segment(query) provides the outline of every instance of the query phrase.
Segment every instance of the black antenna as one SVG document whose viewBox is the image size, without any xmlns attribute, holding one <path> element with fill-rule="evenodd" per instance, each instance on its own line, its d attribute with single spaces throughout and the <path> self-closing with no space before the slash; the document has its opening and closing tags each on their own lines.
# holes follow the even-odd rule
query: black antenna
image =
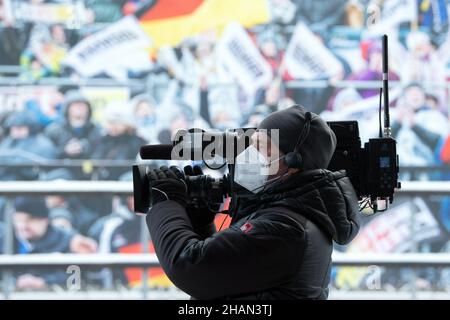
<svg viewBox="0 0 450 320">
<path fill-rule="evenodd" d="M 381 88 L 379 88 L 379 116 L 378 114 L 379 118 L 379 138 L 381 138 L 383 137 L 382 128 L 381 111 L 382 101 L 382 93 L 383 89 Z"/>
<path fill-rule="evenodd" d="M 384 110 L 384 137 L 390 137 L 391 133 L 389 113 L 389 98 L 388 75 L 388 38 L 386 34 L 384 34 L 382 40 L 383 63 L 383 79 L 382 77 L 383 85 Z"/>
</svg>

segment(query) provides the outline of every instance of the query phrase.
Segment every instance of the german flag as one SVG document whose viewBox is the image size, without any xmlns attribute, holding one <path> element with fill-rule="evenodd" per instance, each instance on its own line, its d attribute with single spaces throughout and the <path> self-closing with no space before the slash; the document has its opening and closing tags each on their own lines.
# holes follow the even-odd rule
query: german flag
<svg viewBox="0 0 450 320">
<path fill-rule="evenodd" d="M 202 32 L 215 30 L 220 32 L 228 23 L 234 21 L 238 22 L 247 28 L 260 24 L 267 23 L 270 19 L 269 10 L 267 0 L 162 0 L 153 1 L 141 8 L 135 13 L 145 31 L 151 38 L 156 48 L 164 46 L 176 46 L 185 38 Z"/>
</svg>

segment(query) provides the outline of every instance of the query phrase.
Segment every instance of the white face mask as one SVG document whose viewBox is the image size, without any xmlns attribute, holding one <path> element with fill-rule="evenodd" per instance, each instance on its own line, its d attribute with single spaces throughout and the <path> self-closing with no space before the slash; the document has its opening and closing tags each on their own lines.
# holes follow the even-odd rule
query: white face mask
<svg viewBox="0 0 450 320">
<path fill-rule="evenodd" d="M 236 159 L 234 175 L 234 181 L 251 192 L 256 193 L 268 182 L 268 178 L 270 174 L 274 169 L 271 165 L 274 161 L 277 161 L 283 157 L 280 157 L 270 162 L 252 145 L 251 145 L 237 156 Z M 272 172 L 273 176 L 276 172 Z"/>
</svg>

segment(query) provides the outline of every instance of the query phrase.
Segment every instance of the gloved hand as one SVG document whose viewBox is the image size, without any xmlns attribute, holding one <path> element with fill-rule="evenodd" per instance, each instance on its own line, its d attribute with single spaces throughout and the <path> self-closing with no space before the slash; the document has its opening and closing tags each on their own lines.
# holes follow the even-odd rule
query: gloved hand
<svg viewBox="0 0 450 320">
<path fill-rule="evenodd" d="M 153 169 L 148 173 L 150 188 L 150 197 L 152 206 L 160 202 L 168 200 L 174 200 L 184 207 L 186 207 L 188 198 L 186 181 L 183 172 L 177 167 L 172 165 L 169 169 L 167 166 L 163 166 L 158 169 Z"/>
<path fill-rule="evenodd" d="M 204 203 L 199 203 L 197 207 L 187 207 L 186 209 L 189 217 L 194 228 L 195 229 L 201 228 L 201 227 L 209 225 L 214 221 L 215 216 L 217 212 L 211 210 L 206 202 L 202 202 Z M 195 176 L 204 175 L 203 171 L 202 171 L 201 167 L 197 166 L 191 167 L 193 166 L 184 166 L 184 172 L 185 176 Z"/>
</svg>

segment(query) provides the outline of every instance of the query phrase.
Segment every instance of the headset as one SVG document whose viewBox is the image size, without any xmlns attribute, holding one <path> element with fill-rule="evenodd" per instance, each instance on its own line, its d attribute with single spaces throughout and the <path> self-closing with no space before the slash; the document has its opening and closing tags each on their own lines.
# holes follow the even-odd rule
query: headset
<svg viewBox="0 0 450 320">
<path fill-rule="evenodd" d="M 310 130 L 311 121 L 312 117 L 310 112 L 305 112 L 305 123 L 293 151 L 287 153 L 284 159 L 286 165 L 290 168 L 295 168 L 300 169 L 303 165 L 303 158 L 300 152 L 300 148 L 305 142 L 309 134 Z"/>
</svg>

